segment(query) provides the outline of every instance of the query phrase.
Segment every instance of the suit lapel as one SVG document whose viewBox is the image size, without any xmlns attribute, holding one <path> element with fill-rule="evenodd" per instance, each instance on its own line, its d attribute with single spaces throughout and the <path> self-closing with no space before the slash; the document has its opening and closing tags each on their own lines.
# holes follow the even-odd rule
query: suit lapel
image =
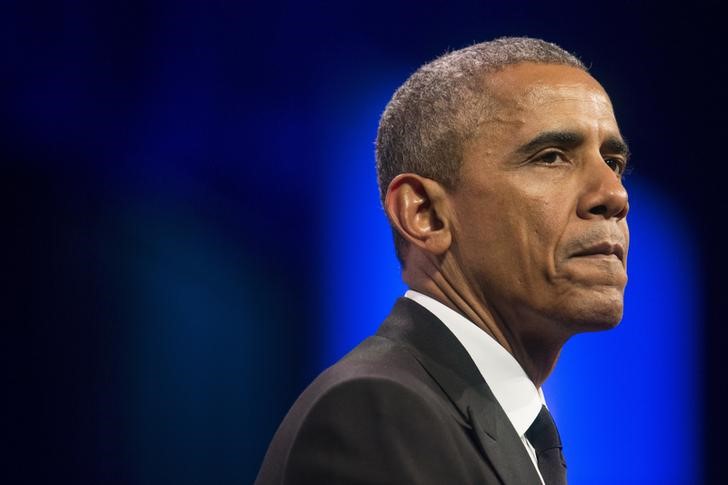
<svg viewBox="0 0 728 485">
<path fill-rule="evenodd" d="M 485 457 L 505 484 L 539 484 L 540 480 L 521 440 L 465 349 L 444 324 L 425 308 L 407 298 L 400 298 L 389 316 L 378 330 L 377 334 L 403 344 L 407 347 L 450 399 L 462 417 L 473 429 L 479 445 Z"/>
</svg>

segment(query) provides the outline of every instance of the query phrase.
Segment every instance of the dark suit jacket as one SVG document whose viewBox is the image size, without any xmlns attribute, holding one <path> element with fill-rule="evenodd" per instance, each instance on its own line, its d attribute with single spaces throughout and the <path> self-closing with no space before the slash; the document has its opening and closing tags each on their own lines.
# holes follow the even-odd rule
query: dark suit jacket
<svg viewBox="0 0 728 485">
<path fill-rule="evenodd" d="M 277 431 L 265 457 L 256 484 L 483 484 L 540 485 L 540 480 L 521 440 L 466 351 L 444 324 L 425 308 L 407 298 L 401 298 L 375 335 L 364 341 L 335 365 L 325 371 L 306 389 L 293 406 Z"/>
</svg>

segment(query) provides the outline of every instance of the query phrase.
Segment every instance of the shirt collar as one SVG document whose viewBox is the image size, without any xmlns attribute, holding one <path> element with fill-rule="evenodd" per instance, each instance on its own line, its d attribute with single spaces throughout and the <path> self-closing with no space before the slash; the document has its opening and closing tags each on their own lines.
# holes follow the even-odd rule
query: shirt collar
<svg viewBox="0 0 728 485">
<path fill-rule="evenodd" d="M 545 401 L 542 389 L 536 388 L 516 359 L 492 337 L 468 319 L 435 299 L 413 290 L 408 290 L 404 296 L 418 303 L 436 316 L 452 332 L 468 353 L 520 437 L 522 437 L 538 415 Z"/>
</svg>

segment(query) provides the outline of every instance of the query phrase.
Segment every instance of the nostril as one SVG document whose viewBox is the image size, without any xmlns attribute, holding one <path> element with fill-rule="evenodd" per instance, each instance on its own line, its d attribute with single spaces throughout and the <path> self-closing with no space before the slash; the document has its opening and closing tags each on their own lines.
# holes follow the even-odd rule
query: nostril
<svg viewBox="0 0 728 485">
<path fill-rule="evenodd" d="M 589 213 L 596 215 L 602 215 L 606 214 L 608 209 L 605 205 L 599 205 L 590 209 Z"/>
</svg>

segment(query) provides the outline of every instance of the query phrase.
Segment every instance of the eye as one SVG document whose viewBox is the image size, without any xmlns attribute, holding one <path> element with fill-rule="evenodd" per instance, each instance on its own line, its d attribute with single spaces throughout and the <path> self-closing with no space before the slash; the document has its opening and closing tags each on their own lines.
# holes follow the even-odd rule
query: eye
<svg viewBox="0 0 728 485">
<path fill-rule="evenodd" d="M 625 175 L 625 169 L 626 163 L 623 159 L 617 158 L 605 158 L 605 163 L 619 176 Z"/>
<path fill-rule="evenodd" d="M 565 162 L 566 160 L 565 156 L 561 152 L 557 151 L 549 151 L 551 152 L 546 152 L 538 156 L 534 160 L 535 162 L 542 163 L 548 165 L 552 165 L 561 162 Z"/>
</svg>

